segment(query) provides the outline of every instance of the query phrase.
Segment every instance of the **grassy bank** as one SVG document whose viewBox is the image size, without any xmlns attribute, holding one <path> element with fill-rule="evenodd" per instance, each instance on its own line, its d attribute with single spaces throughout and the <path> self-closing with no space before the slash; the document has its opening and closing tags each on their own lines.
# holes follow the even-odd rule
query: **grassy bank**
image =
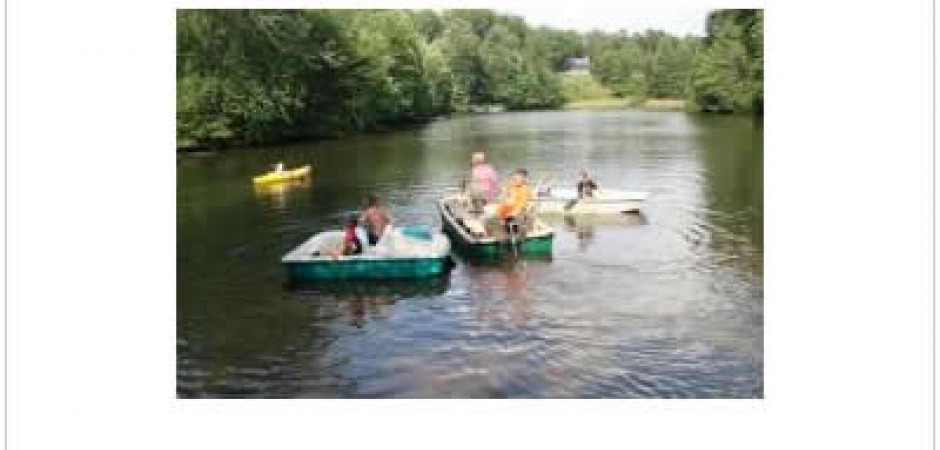
<svg viewBox="0 0 940 450">
<path fill-rule="evenodd" d="M 601 83 L 591 75 L 582 75 L 562 75 L 561 79 L 562 95 L 566 103 L 585 101 L 598 101 L 613 98 L 613 92 Z"/>
<path fill-rule="evenodd" d="M 680 111 L 686 109 L 687 101 L 680 99 L 629 98 L 616 97 L 612 91 L 591 75 L 563 75 L 562 80 L 562 89 L 565 102 L 563 109 L 582 110 L 635 109 L 658 111 Z"/>
</svg>

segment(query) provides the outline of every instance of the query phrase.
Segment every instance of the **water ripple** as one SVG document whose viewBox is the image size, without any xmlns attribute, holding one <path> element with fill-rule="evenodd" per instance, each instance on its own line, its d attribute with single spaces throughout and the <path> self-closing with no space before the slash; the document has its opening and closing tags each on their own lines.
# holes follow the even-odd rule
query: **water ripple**
<svg viewBox="0 0 940 450">
<path fill-rule="evenodd" d="M 734 118 L 703 118 L 688 114 L 611 111 L 514 113 L 439 120 L 422 129 L 317 143 L 220 154 L 195 161 L 183 158 L 178 162 L 177 219 L 177 392 L 180 397 L 351 398 L 750 398 L 763 396 L 763 332 L 761 156 L 754 130 Z M 317 230 L 334 227 L 358 209 L 366 195 L 378 194 L 400 222 L 441 223 L 432 203 L 445 192 L 454 190 L 472 151 L 483 148 L 502 176 L 523 165 L 537 177 L 552 171 L 560 184 L 572 182 L 574 169 L 587 166 L 603 186 L 648 190 L 652 195 L 642 214 L 618 221 L 558 221 L 552 260 L 483 265 L 460 263 L 444 283 L 427 286 L 356 284 L 286 288 L 279 256 Z M 313 162 L 315 174 L 308 182 L 269 191 L 253 190 L 247 180 L 277 159 L 290 166 Z"/>
</svg>

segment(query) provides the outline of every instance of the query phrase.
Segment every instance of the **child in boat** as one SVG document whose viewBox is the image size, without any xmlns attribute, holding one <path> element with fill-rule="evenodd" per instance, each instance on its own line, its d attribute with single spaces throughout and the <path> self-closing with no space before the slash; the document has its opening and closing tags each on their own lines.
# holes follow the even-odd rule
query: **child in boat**
<svg viewBox="0 0 940 450">
<path fill-rule="evenodd" d="M 517 169 L 513 174 L 509 183 L 506 188 L 506 196 L 504 200 L 496 206 L 496 218 L 498 222 L 497 226 L 502 225 L 505 230 L 515 232 L 514 227 L 522 217 L 532 198 L 532 190 L 528 183 L 528 172 L 524 169 Z M 491 236 L 497 234 L 493 232 L 493 221 L 489 220 L 488 232 Z"/>
<path fill-rule="evenodd" d="M 361 214 L 359 218 L 366 228 L 368 244 L 373 247 L 379 240 L 391 221 L 390 215 L 386 209 L 380 205 L 377 197 L 371 194 L 367 199 L 366 207 Z"/>
<path fill-rule="evenodd" d="M 532 197 L 531 189 L 528 185 L 528 172 L 524 169 L 517 169 L 513 174 L 509 184 L 506 189 L 507 193 L 506 199 L 497 206 L 497 215 L 504 221 L 512 217 L 516 217 L 523 212 L 529 203 Z"/>
<path fill-rule="evenodd" d="M 340 246 L 327 253 L 334 258 L 338 258 L 341 256 L 345 256 L 359 254 L 363 253 L 363 244 L 357 235 L 356 231 L 358 224 L 358 218 L 354 216 L 348 218 L 343 229 L 343 238 Z"/>
<path fill-rule="evenodd" d="M 586 170 L 582 169 L 579 173 L 580 178 L 577 184 L 577 192 L 578 198 L 593 197 L 595 192 L 598 188 L 598 186 L 594 180 L 590 178 Z"/>
</svg>

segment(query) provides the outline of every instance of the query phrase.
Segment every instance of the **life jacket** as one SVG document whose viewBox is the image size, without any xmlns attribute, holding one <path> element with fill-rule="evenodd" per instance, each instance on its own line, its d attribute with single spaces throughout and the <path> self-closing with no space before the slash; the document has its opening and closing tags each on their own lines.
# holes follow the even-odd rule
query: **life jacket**
<svg viewBox="0 0 940 450">
<path fill-rule="evenodd" d="M 510 217 L 514 217 L 520 214 L 529 202 L 532 196 L 531 188 L 527 185 L 523 184 L 524 185 L 510 186 L 508 190 L 508 196 L 507 200 L 500 204 L 498 211 L 499 216 L 503 219 Z"/>
</svg>

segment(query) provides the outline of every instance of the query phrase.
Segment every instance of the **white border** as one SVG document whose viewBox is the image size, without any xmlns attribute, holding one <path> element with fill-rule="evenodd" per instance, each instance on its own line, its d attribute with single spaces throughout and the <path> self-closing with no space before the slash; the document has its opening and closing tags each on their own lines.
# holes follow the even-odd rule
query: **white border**
<svg viewBox="0 0 940 450">
<path fill-rule="evenodd" d="M 929 2 L 908 0 L 886 3 L 815 1 L 776 2 L 767 9 L 767 103 L 765 153 L 766 209 L 766 401 L 180 401 L 175 399 L 174 315 L 175 226 L 173 104 L 174 7 L 415 6 L 404 2 L 236 1 L 222 2 L 23 1 L 9 4 L 7 181 L 8 369 L 8 448 L 257 448 L 406 446 L 410 448 L 556 447 L 569 448 L 929 448 L 931 443 L 932 371 L 932 229 L 931 188 L 932 48 L 928 43 L 934 12 Z M 462 2 L 460 6 L 506 7 L 530 2 Z M 557 7 L 589 8 L 602 2 L 582 1 Z M 434 1 L 420 6 L 445 7 L 456 2 Z M 760 5 L 728 1 L 721 6 Z"/>
</svg>

